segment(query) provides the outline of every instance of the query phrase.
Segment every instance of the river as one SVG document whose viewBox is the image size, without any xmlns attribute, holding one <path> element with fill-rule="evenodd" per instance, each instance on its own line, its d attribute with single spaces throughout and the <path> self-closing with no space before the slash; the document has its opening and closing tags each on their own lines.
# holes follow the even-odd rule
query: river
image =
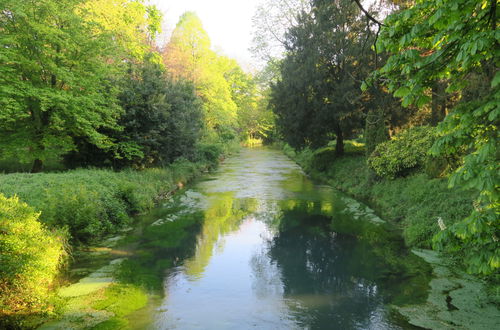
<svg viewBox="0 0 500 330">
<path fill-rule="evenodd" d="M 162 297 L 147 308 L 131 315 L 128 320 L 131 327 L 162 329 L 413 329 L 391 306 L 425 301 L 431 271 L 426 263 L 406 250 L 399 234 L 375 215 L 372 210 L 327 186 L 314 184 L 298 166 L 279 151 L 266 148 L 242 149 L 239 155 L 227 159 L 217 171 L 203 178 L 176 196 L 149 216 L 151 220 L 139 244 L 139 254 L 132 267 L 135 273 L 142 268 L 160 270 Z"/>
</svg>

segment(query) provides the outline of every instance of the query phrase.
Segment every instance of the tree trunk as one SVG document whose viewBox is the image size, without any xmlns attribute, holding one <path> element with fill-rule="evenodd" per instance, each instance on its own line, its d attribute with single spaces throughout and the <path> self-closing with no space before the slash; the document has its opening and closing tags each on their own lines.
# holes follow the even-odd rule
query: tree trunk
<svg viewBox="0 0 500 330">
<path fill-rule="evenodd" d="M 432 98 L 431 117 L 430 122 L 431 126 L 436 126 L 443 120 L 446 115 L 446 101 L 445 88 L 445 83 L 441 81 L 435 81 L 432 86 Z"/>
<path fill-rule="evenodd" d="M 336 137 L 336 141 L 335 152 L 336 156 L 340 156 L 344 155 L 344 140 L 342 131 L 340 127 L 341 126 L 337 124 L 335 130 Z"/>
<path fill-rule="evenodd" d="M 42 172 L 43 168 L 43 161 L 40 159 L 35 159 L 32 166 L 31 173 L 37 173 Z"/>
</svg>

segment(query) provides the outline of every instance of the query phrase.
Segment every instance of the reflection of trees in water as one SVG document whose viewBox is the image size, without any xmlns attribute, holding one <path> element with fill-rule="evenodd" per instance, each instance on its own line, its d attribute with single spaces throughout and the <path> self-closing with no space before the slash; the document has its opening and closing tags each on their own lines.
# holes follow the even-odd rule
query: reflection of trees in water
<svg viewBox="0 0 500 330">
<path fill-rule="evenodd" d="M 186 261 L 184 265 L 186 274 L 195 278 L 199 278 L 208 264 L 215 250 L 222 251 L 224 242 L 218 239 L 222 236 L 226 235 L 238 229 L 242 220 L 256 209 L 257 203 L 256 199 L 235 199 L 234 192 L 225 192 L 225 193 L 208 194 L 209 205 L 204 212 L 204 219 L 201 231 L 197 238 L 196 250 L 194 256 Z"/>
<path fill-rule="evenodd" d="M 284 296 L 288 299 L 290 308 L 300 326 L 315 328 L 329 328 L 348 329 L 369 326 L 374 314 L 378 312 L 383 300 L 378 293 L 378 287 L 375 280 L 383 269 L 383 265 L 380 259 L 371 253 L 368 246 L 348 237 L 330 235 L 328 228 L 330 219 L 317 215 L 310 215 L 296 209 L 285 211 L 280 224 L 280 231 L 269 243 L 268 255 L 257 255 L 260 267 L 255 269 L 267 271 L 274 270 L 271 274 L 256 273 L 257 281 L 268 282 L 267 278 L 272 275 L 277 276 L 282 281 Z M 309 209 L 321 209 L 321 202 L 316 205 L 305 205 Z M 274 265 L 274 268 L 265 267 L 261 265 Z M 277 267 L 280 272 L 274 271 Z"/>
<path fill-rule="evenodd" d="M 250 261 L 250 265 L 252 269 L 253 275 L 252 290 L 259 299 L 264 299 L 270 296 L 281 296 L 284 294 L 280 270 L 275 261 L 272 261 L 267 254 L 267 250 L 262 249 L 253 255 Z"/>
</svg>

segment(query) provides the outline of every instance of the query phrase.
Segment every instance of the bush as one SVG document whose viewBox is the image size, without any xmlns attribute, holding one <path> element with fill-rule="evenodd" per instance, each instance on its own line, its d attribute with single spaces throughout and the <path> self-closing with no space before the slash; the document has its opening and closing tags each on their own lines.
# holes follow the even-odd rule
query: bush
<svg viewBox="0 0 500 330">
<path fill-rule="evenodd" d="M 204 144 L 199 144 L 197 148 L 197 160 L 202 161 L 207 161 L 211 163 L 217 163 L 219 159 L 223 152 L 223 147 L 219 144 L 210 144 L 206 143 Z"/>
<path fill-rule="evenodd" d="M 1 263 L 0 272 L 0 328 L 3 322 L 8 322 L 8 316 L 15 314 L 34 313 L 41 311 L 47 306 L 51 285 L 66 254 L 65 248 L 67 235 L 65 231 L 49 231 L 38 220 L 39 214 L 26 204 L 19 201 L 18 197 L 7 198 L 0 193 L 0 259 Z"/>
<path fill-rule="evenodd" d="M 386 142 L 379 144 L 368 159 L 368 166 L 373 169 L 377 175 L 387 178 L 391 178 L 405 176 L 416 170 L 424 167 L 428 158 L 428 152 L 438 136 L 434 128 L 427 126 L 420 126 L 411 128 L 402 132 Z"/>
</svg>

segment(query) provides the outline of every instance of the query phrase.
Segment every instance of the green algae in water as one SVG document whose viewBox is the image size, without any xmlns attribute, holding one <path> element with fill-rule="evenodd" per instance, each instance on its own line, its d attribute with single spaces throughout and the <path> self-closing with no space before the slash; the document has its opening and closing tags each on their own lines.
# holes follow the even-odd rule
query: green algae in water
<svg viewBox="0 0 500 330">
<path fill-rule="evenodd" d="M 396 308 L 399 312 L 407 318 L 410 324 L 429 329 L 460 329 L 489 330 L 497 328 L 500 323 L 500 312 L 488 297 L 484 284 L 477 279 L 460 271 L 452 271 L 451 267 L 435 251 L 425 250 L 414 250 L 413 252 L 432 265 L 435 277 L 430 282 L 430 289 L 427 300 L 424 304 L 412 305 Z"/>
<path fill-rule="evenodd" d="M 98 324 L 91 328 L 93 330 L 111 330 L 124 329 L 128 327 L 129 323 L 128 321 L 122 318 L 112 318 L 110 319 L 105 321 Z"/>
<path fill-rule="evenodd" d="M 147 294 L 141 289 L 131 285 L 114 284 L 105 291 L 105 299 L 95 302 L 92 307 L 97 310 L 105 310 L 121 317 L 129 314 L 145 306 L 148 300 Z"/>
</svg>

